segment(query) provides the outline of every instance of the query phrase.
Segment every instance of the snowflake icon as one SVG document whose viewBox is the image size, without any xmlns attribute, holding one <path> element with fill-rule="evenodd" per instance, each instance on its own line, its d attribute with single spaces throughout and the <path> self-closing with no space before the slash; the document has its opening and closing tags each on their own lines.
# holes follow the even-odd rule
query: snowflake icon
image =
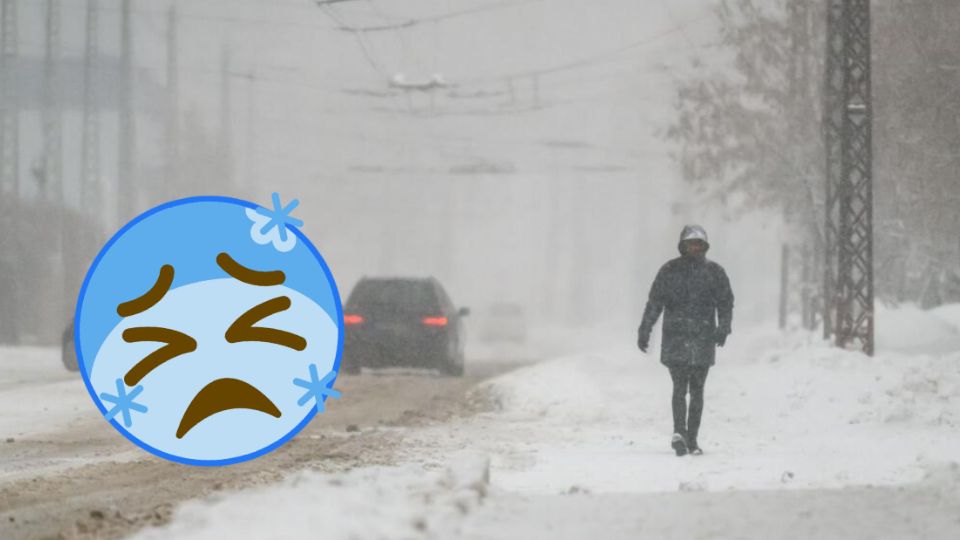
<svg viewBox="0 0 960 540">
<path fill-rule="evenodd" d="M 262 245 L 270 243 L 280 252 L 290 251 L 296 244 L 296 236 L 288 235 L 287 226 L 298 228 L 303 227 L 303 221 L 290 215 L 299 204 L 299 200 L 294 199 L 283 207 L 278 193 L 274 192 L 272 196 L 273 210 L 262 207 L 255 209 L 246 208 L 246 215 L 253 223 L 250 232 L 251 238 L 257 243 Z"/>
<path fill-rule="evenodd" d="M 106 420 L 112 420 L 118 413 L 122 415 L 124 425 L 128 428 L 132 426 L 131 410 L 143 413 L 148 411 L 147 407 L 134 401 L 134 400 L 143 390 L 143 386 L 139 385 L 133 388 L 128 395 L 122 379 L 118 378 L 116 381 L 117 395 L 112 395 L 106 392 L 100 393 L 100 398 L 104 401 L 115 404 L 105 415 Z"/>
<path fill-rule="evenodd" d="M 340 392 L 330 387 L 336 377 L 336 373 L 332 371 L 328 373 L 321 379 L 319 379 L 317 366 L 314 364 L 309 365 L 310 377 L 309 381 L 299 378 L 295 378 L 292 383 L 307 390 L 298 401 L 298 405 L 304 405 L 311 399 L 315 399 L 317 411 L 324 412 L 324 397 L 327 396 L 337 399 L 341 396 Z"/>
</svg>

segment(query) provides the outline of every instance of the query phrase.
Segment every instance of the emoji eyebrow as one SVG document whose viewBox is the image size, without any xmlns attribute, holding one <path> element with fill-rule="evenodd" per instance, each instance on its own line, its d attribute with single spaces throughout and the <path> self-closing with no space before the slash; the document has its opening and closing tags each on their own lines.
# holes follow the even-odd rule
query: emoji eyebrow
<svg viewBox="0 0 960 540">
<path fill-rule="evenodd" d="M 216 258 L 216 262 L 229 275 L 242 282 L 258 286 L 269 286 L 282 284 L 285 279 L 285 275 L 281 270 L 267 271 L 258 271 L 250 269 L 238 263 L 228 253 L 222 252 Z"/>
<path fill-rule="evenodd" d="M 170 264 L 165 264 L 160 269 L 158 277 L 152 287 L 145 293 L 139 297 L 122 303 L 117 306 L 117 313 L 122 317 L 126 317 L 143 312 L 157 304 L 169 290 L 174 276 L 174 269 Z"/>
<path fill-rule="evenodd" d="M 128 343 L 139 342 L 156 342 L 165 343 L 165 345 L 145 357 L 131 368 L 123 378 L 127 386 L 134 386 L 151 371 L 172 358 L 196 350 L 197 344 L 193 338 L 183 333 L 170 329 L 158 327 L 136 327 L 125 329 L 122 334 L 123 340 Z"/>
<path fill-rule="evenodd" d="M 256 327 L 252 325 L 273 314 L 287 310 L 291 304 L 290 299 L 285 296 L 274 298 L 253 307 L 236 319 L 227 330 L 225 334 L 226 341 L 230 343 L 257 341 L 276 344 L 300 351 L 304 350 L 307 344 L 305 339 L 298 335 L 281 330 L 270 328 Z"/>
</svg>

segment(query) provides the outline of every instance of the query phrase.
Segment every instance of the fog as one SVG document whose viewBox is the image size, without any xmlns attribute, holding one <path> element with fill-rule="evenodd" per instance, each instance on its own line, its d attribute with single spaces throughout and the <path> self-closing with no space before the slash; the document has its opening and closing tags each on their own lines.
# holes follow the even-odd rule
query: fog
<svg viewBox="0 0 960 540">
<path fill-rule="evenodd" d="M 960 1 L 943 0 L 0 0 L 0 538 L 242 538 L 324 536 L 332 538 L 958 538 L 960 426 L 960 121 Z M 133 218 L 171 200 L 204 195 L 236 197 L 265 207 L 178 205 L 124 230 Z M 287 226 L 299 228 L 321 252 L 343 301 L 361 283 L 350 311 L 340 310 L 314 254 Z M 125 230 L 89 279 L 82 315 L 74 326 L 80 287 L 98 252 Z M 677 263 L 680 231 L 693 223 L 706 228 L 708 247 L 695 227 Z M 292 222 L 270 209 L 276 198 L 295 207 Z M 139 270 L 157 267 L 159 277 L 144 293 Z M 453 303 L 429 282 L 363 278 L 435 277 Z M 202 210 L 204 233 L 188 243 L 196 218 Z"/>
<path fill-rule="evenodd" d="M 100 203 L 91 206 L 80 199 L 85 1 L 62 0 L 62 18 L 59 104 L 62 108 L 63 199 L 101 231 L 101 242 L 137 213 L 167 199 L 202 194 L 233 195 L 266 205 L 272 192 L 302 201 L 297 213 L 333 271 L 344 298 L 360 275 L 437 276 L 458 304 L 480 309 L 504 301 L 522 304 L 539 323 L 569 325 L 635 325 L 656 268 L 673 255 L 681 226 L 690 222 L 702 223 L 712 235 L 712 256 L 729 266 L 734 281 L 759 284 L 743 295 L 744 315 L 755 320 L 776 312 L 777 219 L 761 215 L 738 221 L 683 182 L 663 135 L 673 118 L 674 78 L 715 37 L 709 3 L 700 1 L 645 3 L 609 0 L 598 6 L 563 0 L 498 3 L 417 1 L 395 6 L 356 1 L 322 7 L 307 1 L 133 2 L 131 6 L 133 179 L 120 178 L 121 1 L 99 1 L 96 103 L 99 107 Z M 33 0 L 19 3 L 19 90 L 35 99 L 20 114 L 19 198 L 28 201 L 45 197 L 36 168 L 43 153 L 41 108 L 46 3 Z M 91 244 L 68 271 L 71 293 L 97 248 Z M 19 340 L 46 341 L 57 334 L 21 327 Z M 132 205 L 118 202 L 118 187 L 133 184 Z M 340 28 L 396 27 L 360 33 Z M 444 86 L 421 86 L 437 76 Z M 57 309 L 65 320 L 72 302 Z"/>
</svg>

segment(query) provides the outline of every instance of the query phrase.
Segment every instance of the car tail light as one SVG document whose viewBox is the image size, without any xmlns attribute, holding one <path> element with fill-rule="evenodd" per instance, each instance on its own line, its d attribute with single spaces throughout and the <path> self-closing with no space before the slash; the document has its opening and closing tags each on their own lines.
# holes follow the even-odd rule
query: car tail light
<svg viewBox="0 0 960 540">
<path fill-rule="evenodd" d="M 449 323 L 447 317 L 426 317 L 422 319 L 422 324 L 429 326 L 445 326 Z"/>
<path fill-rule="evenodd" d="M 354 325 L 363 323 L 365 320 L 363 316 L 355 314 L 344 314 L 344 323 L 347 325 Z"/>
</svg>

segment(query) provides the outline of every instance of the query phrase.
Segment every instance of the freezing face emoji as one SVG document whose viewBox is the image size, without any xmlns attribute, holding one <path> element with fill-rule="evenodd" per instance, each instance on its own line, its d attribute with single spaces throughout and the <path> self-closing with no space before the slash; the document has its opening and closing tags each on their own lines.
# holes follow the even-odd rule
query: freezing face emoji
<svg viewBox="0 0 960 540">
<path fill-rule="evenodd" d="M 76 315 L 75 336 L 83 377 L 96 404 L 115 428 L 146 450 L 174 461 L 205 465 L 234 463 L 262 455 L 294 436 L 322 408 L 326 397 L 339 395 L 333 387 L 342 347 L 341 306 L 335 283 L 319 253 L 296 227 L 303 224 L 289 215 L 296 203 L 283 208 L 275 195 L 273 211 L 243 201 L 216 197 L 186 199 L 162 205 L 136 218 L 109 241 L 92 265 L 82 289 Z"/>
</svg>

